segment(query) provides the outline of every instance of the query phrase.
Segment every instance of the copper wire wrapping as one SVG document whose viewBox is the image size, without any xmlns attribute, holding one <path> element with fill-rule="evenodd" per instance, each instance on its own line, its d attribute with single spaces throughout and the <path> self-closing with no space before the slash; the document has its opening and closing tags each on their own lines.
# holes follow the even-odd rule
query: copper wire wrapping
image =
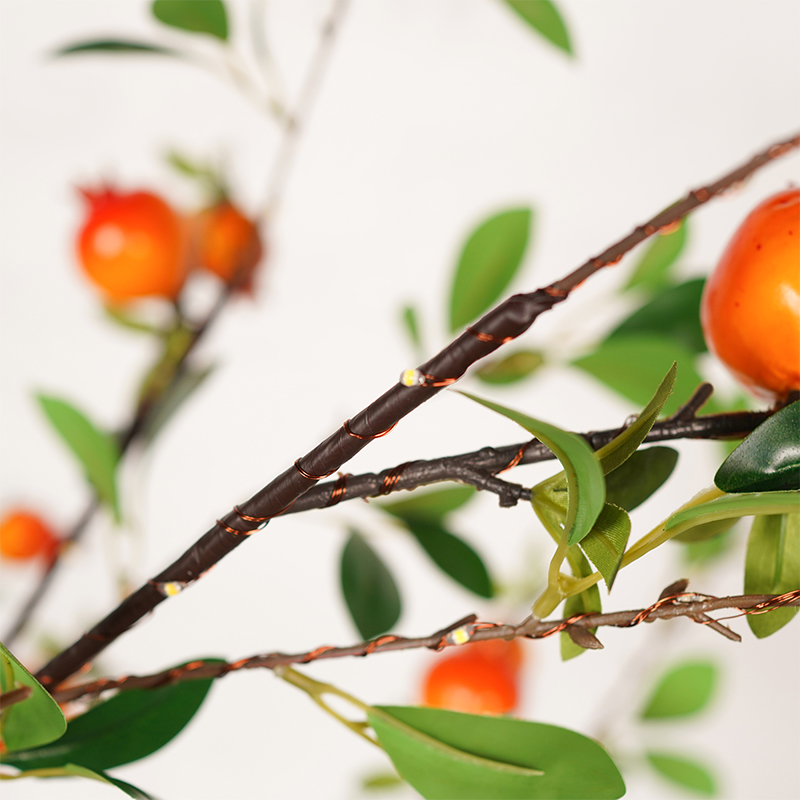
<svg viewBox="0 0 800 800">
<path fill-rule="evenodd" d="M 378 433 L 369 435 L 362 435 L 354 432 L 350 427 L 350 419 L 347 419 L 343 424 L 343 428 L 348 435 L 359 440 L 366 440 L 370 441 L 374 439 L 383 437 L 392 431 L 398 423 L 396 422 L 386 429 Z"/>
<path fill-rule="evenodd" d="M 511 341 L 516 337 L 512 336 L 499 337 L 489 333 L 479 331 L 469 326 L 466 331 L 477 338 L 481 342 L 497 344 L 498 345 L 502 345 Z"/>
<path fill-rule="evenodd" d="M 377 494 L 377 496 L 387 495 L 393 491 L 400 479 L 403 471 L 413 462 L 405 462 L 392 469 L 384 476 L 382 484 Z"/>
<path fill-rule="evenodd" d="M 321 475 L 314 475 L 308 472 L 301 467 L 299 463 L 300 459 L 298 459 L 294 462 L 294 466 L 301 475 L 308 480 L 316 482 L 332 474 L 335 470 L 335 469 Z"/>
<path fill-rule="evenodd" d="M 495 471 L 493 474 L 497 475 L 512 469 L 518 465 L 522 458 L 525 451 L 535 440 L 531 440 L 520 447 L 517 452 L 508 464 L 501 469 Z"/>
<path fill-rule="evenodd" d="M 351 474 L 347 473 L 340 474 L 333 486 L 330 498 L 326 504 L 326 507 L 334 506 L 343 500 L 346 492 L 346 483 Z"/>
</svg>

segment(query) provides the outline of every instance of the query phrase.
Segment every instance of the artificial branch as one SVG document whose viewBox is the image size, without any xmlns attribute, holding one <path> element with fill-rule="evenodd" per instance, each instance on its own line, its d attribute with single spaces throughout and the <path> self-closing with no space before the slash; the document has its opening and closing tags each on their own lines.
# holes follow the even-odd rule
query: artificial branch
<svg viewBox="0 0 800 800">
<path fill-rule="evenodd" d="M 400 420 L 445 387 L 460 379 L 471 365 L 525 332 L 539 315 L 566 299 L 571 291 L 596 272 L 619 261 L 625 253 L 661 229 L 671 225 L 701 205 L 740 182 L 766 164 L 800 145 L 800 134 L 772 146 L 711 185 L 693 191 L 618 242 L 559 281 L 531 293 L 514 295 L 493 309 L 438 354 L 415 370 L 405 373 L 402 380 L 352 418 L 248 500 L 220 520 L 171 565 L 140 588 L 70 647 L 57 655 L 37 673 L 37 678 L 45 687 L 55 688 L 174 592 L 174 587 L 182 587 L 196 580 L 267 521 L 283 513 L 312 486 L 341 467 L 372 440 L 389 432 Z"/>
<path fill-rule="evenodd" d="M 718 631 L 731 640 L 740 641 L 741 637 L 707 614 L 713 611 L 736 608 L 740 615 L 768 613 L 778 608 L 800 606 L 800 589 L 781 595 L 744 595 L 719 598 L 685 591 L 687 582 L 680 580 L 663 592 L 659 600 L 647 608 L 609 613 L 583 614 L 560 620 L 541 620 L 531 616 L 518 625 L 478 622 L 476 615 L 470 615 L 428 636 L 413 638 L 385 635 L 348 647 L 321 646 L 311 651 L 295 654 L 273 653 L 258 655 L 231 662 L 197 660 L 184 666 L 144 676 L 126 676 L 111 680 L 104 678 L 78 685 L 57 689 L 52 693 L 57 702 L 66 702 L 112 690 L 151 689 L 185 680 L 217 678 L 241 669 L 270 668 L 336 658 L 371 655 L 380 652 L 426 648 L 437 651 L 464 643 L 494 639 L 509 640 L 515 638 L 542 639 L 565 631 L 581 646 L 591 649 L 603 648 L 590 629 L 604 626 L 626 628 L 657 619 L 684 617 Z"/>
</svg>

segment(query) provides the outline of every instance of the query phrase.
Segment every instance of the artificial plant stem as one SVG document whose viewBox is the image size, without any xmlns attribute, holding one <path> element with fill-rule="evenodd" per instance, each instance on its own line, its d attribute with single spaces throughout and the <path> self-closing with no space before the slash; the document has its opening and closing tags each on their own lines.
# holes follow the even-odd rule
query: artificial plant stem
<svg viewBox="0 0 800 800">
<path fill-rule="evenodd" d="M 619 261 L 623 254 L 662 228 L 676 222 L 691 211 L 771 161 L 800 145 L 800 135 L 774 145 L 710 186 L 690 192 L 685 199 L 664 210 L 633 232 L 556 283 L 530 293 L 514 295 L 490 311 L 437 355 L 420 366 L 416 372 L 424 380 L 408 385 L 400 381 L 279 475 L 254 496 L 223 517 L 171 565 L 141 587 L 71 646 L 57 655 L 36 674 L 42 685 L 53 688 L 75 672 L 172 594 L 165 587 L 184 586 L 196 580 L 246 539 L 259 525 L 245 525 L 246 519 L 264 522 L 282 513 L 322 477 L 332 474 L 367 445 L 370 440 L 386 433 L 403 418 L 440 391 L 442 387 L 459 379 L 472 364 L 528 330 L 538 316 L 566 299 L 572 290 L 593 274 Z"/>
</svg>

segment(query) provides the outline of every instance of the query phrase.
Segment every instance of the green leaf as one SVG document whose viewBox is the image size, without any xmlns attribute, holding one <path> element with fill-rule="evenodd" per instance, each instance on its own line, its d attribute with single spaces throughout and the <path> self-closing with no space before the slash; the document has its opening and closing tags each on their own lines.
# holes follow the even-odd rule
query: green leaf
<svg viewBox="0 0 800 800">
<path fill-rule="evenodd" d="M 5 709 L 0 714 L 0 736 L 9 752 L 35 747 L 51 742 L 61 737 L 67 729 L 67 724 L 61 709 L 51 696 L 25 667 L 0 642 L 0 688 L 3 693 L 26 686 L 31 688 L 32 692 L 28 698 Z"/>
<path fill-rule="evenodd" d="M 575 544 L 588 534 L 601 511 L 605 501 L 605 483 L 601 469 L 593 451 L 581 437 L 534 418 L 464 392 L 460 392 L 466 397 L 516 422 L 537 438 L 554 453 L 564 468 L 568 487 L 568 507 L 565 525 L 568 535 L 568 544 Z"/>
<path fill-rule="evenodd" d="M 688 661 L 674 667 L 662 676 L 641 713 L 642 720 L 659 720 L 690 716 L 703 710 L 710 702 L 718 681 L 718 670 L 714 663 L 706 661 Z"/>
<path fill-rule="evenodd" d="M 165 331 L 147 323 L 141 321 L 129 313 L 122 306 L 104 305 L 104 310 L 108 319 L 126 330 L 158 336 L 163 336 Z"/>
<path fill-rule="evenodd" d="M 418 315 L 416 309 L 411 305 L 406 305 L 402 310 L 402 320 L 404 328 L 415 350 L 420 351 L 422 348 L 422 343 Z"/>
<path fill-rule="evenodd" d="M 665 531 L 676 530 L 676 533 L 681 533 L 694 527 L 721 520 L 737 519 L 741 517 L 762 514 L 779 514 L 797 512 L 800 508 L 800 492 L 765 492 L 724 496 L 680 511 L 670 517 L 665 526 Z"/>
<path fill-rule="evenodd" d="M 63 47 L 52 53 L 56 57 L 70 55 L 90 53 L 146 54 L 151 54 L 176 57 L 180 57 L 180 53 L 173 49 L 148 43 L 128 40 L 108 39 L 104 40 L 94 40 L 77 43 Z"/>
<path fill-rule="evenodd" d="M 689 544 L 695 544 L 712 540 L 717 538 L 730 531 L 739 521 L 738 517 L 716 519 L 706 523 L 695 525 L 684 531 L 672 537 L 674 541 Z"/>
<path fill-rule="evenodd" d="M 544 358 L 540 352 L 525 350 L 519 350 L 504 357 L 489 361 L 475 372 L 475 376 L 485 383 L 495 385 L 504 385 L 518 382 L 528 377 L 544 363 Z"/>
<path fill-rule="evenodd" d="M 565 23 L 556 5 L 550 0 L 505 0 L 508 5 L 539 34 L 569 55 L 574 56 L 569 34 Z"/>
<path fill-rule="evenodd" d="M 595 584 L 577 595 L 573 595 L 567 598 L 564 606 L 563 617 L 567 619 L 578 614 L 600 613 L 602 609 L 602 603 L 598 586 Z M 579 578 L 588 577 L 593 571 L 588 561 L 580 551 L 579 546 L 574 546 L 569 549 L 567 558 L 574 577 Z M 566 661 L 587 651 L 575 643 L 567 632 L 561 632 L 560 637 L 560 651 L 562 660 Z M 589 629 L 593 635 L 598 628 L 594 627 Z"/>
<path fill-rule="evenodd" d="M 145 425 L 142 435 L 145 445 L 150 445 L 184 403 L 202 385 L 215 369 L 214 365 L 199 369 L 186 369 L 181 372 L 170 389 L 157 405 Z"/>
<path fill-rule="evenodd" d="M 683 549 L 683 557 L 687 564 L 705 567 L 726 556 L 731 550 L 733 542 L 730 530 L 707 540 L 686 543 Z"/>
<path fill-rule="evenodd" d="M 440 569 L 466 589 L 484 598 L 491 598 L 495 594 L 492 582 L 487 569 L 481 558 L 470 545 L 443 527 L 440 523 L 411 518 L 405 522 L 408 528 L 429 556 Z"/>
<path fill-rule="evenodd" d="M 141 759 L 160 749 L 180 733 L 202 704 L 212 684 L 213 679 L 195 679 L 148 690 L 138 689 L 120 692 L 109 700 L 99 703 L 84 714 L 70 721 L 66 732 L 59 740 L 48 745 L 2 756 L 1 761 L 23 770 L 28 770 L 76 764 L 89 770 L 100 771 Z"/>
<path fill-rule="evenodd" d="M 366 776 L 362 779 L 361 784 L 362 789 L 366 792 L 383 792 L 400 788 L 406 785 L 404 781 L 394 772 L 378 772 Z"/>
<path fill-rule="evenodd" d="M 653 239 L 634 269 L 632 276 L 625 289 L 639 287 L 650 293 L 656 292 L 670 285 L 672 278 L 670 274 L 670 269 L 677 261 L 686 243 L 688 230 L 686 218 L 680 222 L 676 228 L 671 228 L 669 233 L 662 233 Z"/>
<path fill-rule="evenodd" d="M 648 762 L 655 771 L 672 783 L 696 793 L 710 797 L 714 796 L 719 792 L 714 778 L 706 767 L 693 760 L 683 756 L 653 751 L 648 751 L 646 755 Z"/>
<path fill-rule="evenodd" d="M 392 628 L 398 620 L 401 612 L 401 601 L 399 591 L 391 574 L 378 555 L 369 545 L 361 534 L 353 529 L 342 553 L 340 574 L 343 594 L 351 616 L 360 634 L 366 641 Z"/>
<path fill-rule="evenodd" d="M 645 334 L 656 334 L 671 338 L 692 353 L 703 353 L 708 351 L 700 321 L 700 304 L 705 282 L 705 278 L 697 278 L 662 290 L 643 306 L 632 314 L 608 335 L 608 339 Z"/>
<path fill-rule="evenodd" d="M 744 594 L 781 594 L 800 589 L 800 513 L 779 515 L 756 516 L 749 535 L 745 565 Z M 786 625 L 798 612 L 798 607 L 784 607 L 763 614 L 746 616 L 751 630 L 758 638 L 765 638 Z"/>
<path fill-rule="evenodd" d="M 610 591 L 619 568 L 631 530 L 631 522 L 627 512 L 623 509 L 607 502 L 589 534 L 581 540 L 580 546 L 603 577 Z"/>
<path fill-rule="evenodd" d="M 723 463 L 715 475 L 715 484 L 723 491 L 731 493 L 799 489 L 800 485 L 800 401 L 796 401 L 777 412 L 760 425 L 746 438 L 742 441 Z"/>
<path fill-rule="evenodd" d="M 410 498 L 392 502 L 376 504 L 378 508 L 406 522 L 413 520 L 439 521 L 453 511 L 461 507 L 474 497 L 476 492 L 475 487 L 462 485 L 455 486 L 424 492 L 415 491 Z"/>
<path fill-rule="evenodd" d="M 153 796 L 127 782 L 114 778 L 109 775 L 74 764 L 69 763 L 61 767 L 50 767 L 23 771 L 12 777 L 19 779 L 29 777 L 47 778 L 68 777 L 82 777 L 113 785 L 135 800 L 157 800 Z"/>
<path fill-rule="evenodd" d="M 450 331 L 454 332 L 473 321 L 495 304 L 511 281 L 521 265 L 528 241 L 533 213 L 528 207 L 503 212 L 486 220 L 473 231 L 462 250 L 452 284 L 450 302 Z"/>
<path fill-rule="evenodd" d="M 655 393 L 633 423 L 627 426 L 623 432 L 617 436 L 609 443 L 597 451 L 596 456 L 605 475 L 612 473 L 630 458 L 637 450 L 648 434 L 671 394 L 676 381 L 677 371 L 677 364 L 673 362 L 667 373 L 661 381 Z"/>
<path fill-rule="evenodd" d="M 509 800 L 559 797 L 563 800 L 594 800 L 618 798 L 624 794 L 625 788 L 621 775 L 606 751 L 594 740 L 560 727 L 514 719 L 467 714 L 431 708 L 403 707 L 374 707 L 367 712 L 369 722 L 400 775 L 424 797 L 431 799 L 458 798 L 462 800 Z"/>
<path fill-rule="evenodd" d="M 152 13 L 158 20 L 167 25 L 186 31 L 194 33 L 206 33 L 225 41 L 228 37 L 228 24 L 226 10 L 222 0 L 154 0 L 152 7 Z"/>
<path fill-rule="evenodd" d="M 38 394 L 37 400 L 48 419 L 84 468 L 87 478 L 94 488 L 99 498 L 110 507 L 117 522 L 121 519 L 115 475 L 120 456 L 118 445 L 114 437 L 100 430 L 91 423 L 87 417 L 67 402 L 54 397 Z"/>
<path fill-rule="evenodd" d="M 658 490 L 671 475 L 678 460 L 678 453 L 672 448 L 664 446 L 656 446 L 635 452 L 625 463 L 606 476 L 606 494 L 607 502 L 612 503 L 628 511 L 632 511 Z"/>
<path fill-rule="evenodd" d="M 638 405 L 644 405 L 650 397 L 651 387 L 677 362 L 678 370 L 673 393 L 664 406 L 663 413 L 667 415 L 674 413 L 679 406 L 681 398 L 690 397 L 702 380 L 694 365 L 695 355 L 673 340 L 665 337 L 652 335 L 622 337 L 604 341 L 594 352 L 573 361 L 573 365 L 589 373 L 612 389 Z M 706 407 L 711 412 L 718 408 L 712 397 Z"/>
</svg>

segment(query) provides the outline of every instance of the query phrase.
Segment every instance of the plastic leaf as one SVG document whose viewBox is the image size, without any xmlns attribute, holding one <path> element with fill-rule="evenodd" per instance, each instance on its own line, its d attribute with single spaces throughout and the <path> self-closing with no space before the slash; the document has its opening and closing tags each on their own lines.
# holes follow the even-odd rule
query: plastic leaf
<svg viewBox="0 0 800 800">
<path fill-rule="evenodd" d="M 694 527 L 708 523 L 760 514 L 780 514 L 800 511 L 800 492 L 765 492 L 734 495 L 727 495 L 680 511 L 670 517 L 665 526 L 665 531 L 673 530 L 677 533 L 681 533 Z"/>
<path fill-rule="evenodd" d="M 486 220 L 472 232 L 461 253 L 451 289 L 449 323 L 451 332 L 458 330 L 471 322 L 495 304 L 511 281 L 521 265 L 528 241 L 533 212 L 528 207 L 503 212 Z"/>
<path fill-rule="evenodd" d="M 553 44 L 571 56 L 574 56 L 569 34 L 565 23 L 556 5 L 550 0 L 505 0 L 510 7 L 538 33 Z"/>
<path fill-rule="evenodd" d="M 700 321 L 700 304 L 705 282 L 705 278 L 696 278 L 673 287 L 666 288 L 657 294 L 647 303 L 632 314 L 608 335 L 608 339 L 645 334 L 656 334 L 666 336 L 678 342 L 689 351 L 695 353 L 707 352 L 707 347 Z"/>
<path fill-rule="evenodd" d="M 756 516 L 749 535 L 745 565 L 744 594 L 781 594 L 800 589 L 800 513 L 779 515 Z M 786 625 L 798 612 L 798 607 L 784 607 L 762 614 L 746 616 L 751 630 L 758 638 L 765 638 Z"/>
<path fill-rule="evenodd" d="M 708 705 L 716 688 L 718 680 L 718 669 L 713 663 L 705 661 L 690 661 L 675 666 L 662 676 L 641 713 L 642 719 L 649 720 L 669 719 L 688 716 L 698 713 Z"/>
<path fill-rule="evenodd" d="M 47 418 L 83 466 L 87 478 L 96 490 L 98 497 L 112 509 L 116 521 L 119 522 L 121 517 L 119 507 L 115 473 L 119 460 L 119 447 L 113 437 L 94 426 L 87 417 L 70 404 L 57 398 L 39 394 L 37 399 Z"/>
<path fill-rule="evenodd" d="M 607 502 L 589 534 L 581 540 L 580 546 L 603 577 L 610 592 L 620 565 L 631 530 L 631 521 L 625 510 Z"/>
<path fill-rule="evenodd" d="M 715 484 L 723 491 L 733 493 L 745 492 L 787 490 L 800 488 L 800 401 L 796 401 L 777 412 L 760 425 L 736 447 L 720 467 L 715 476 Z"/>
<path fill-rule="evenodd" d="M 473 486 L 456 485 L 430 491 L 416 491 L 408 498 L 387 503 L 375 504 L 378 508 L 404 521 L 415 519 L 421 519 L 431 521 L 438 521 L 451 512 L 461 507 L 475 496 L 476 490 Z"/>
<path fill-rule="evenodd" d="M 102 771 L 143 758 L 158 750 L 179 734 L 201 706 L 212 684 L 214 679 L 195 679 L 148 690 L 136 689 L 121 692 L 110 699 L 93 707 L 86 713 L 70 721 L 66 732 L 57 742 L 37 748 L 3 755 L 0 760 L 23 770 L 39 769 L 74 764 L 96 771 Z"/>
<path fill-rule="evenodd" d="M 602 602 L 598 586 L 594 584 L 579 594 L 568 597 L 564 605 L 563 614 L 565 618 L 584 613 L 600 613 L 602 609 Z M 592 572 L 592 568 L 578 546 L 573 546 L 568 552 L 568 558 L 573 574 L 577 578 L 588 577 Z M 566 632 L 561 632 L 560 637 L 560 651 L 562 660 L 566 661 L 585 652 L 585 649 L 576 644 Z M 596 627 L 588 630 L 593 633 L 597 630 Z"/>
<path fill-rule="evenodd" d="M 661 487 L 671 475 L 678 460 L 678 452 L 672 448 L 664 446 L 656 446 L 635 452 L 625 463 L 606 476 L 606 493 L 607 501 L 630 511 L 638 507 Z"/>
<path fill-rule="evenodd" d="M 5 646 L 0 643 L 0 688 L 3 693 L 26 686 L 30 687 L 32 691 L 28 698 L 4 709 L 0 715 L 0 737 L 3 741 L 8 752 L 26 749 L 50 743 L 63 735 L 67 728 L 67 724 L 61 709 L 51 696 Z"/>
<path fill-rule="evenodd" d="M 488 362 L 475 372 L 475 376 L 485 383 L 495 385 L 504 385 L 518 382 L 528 377 L 544 363 L 544 359 L 541 353 L 528 350 L 521 350 Z"/>
<path fill-rule="evenodd" d="M 718 792 L 714 777 L 706 767 L 693 760 L 683 756 L 653 751 L 648 751 L 646 755 L 648 762 L 655 771 L 672 783 L 696 793 L 710 797 L 715 796 Z"/>
<path fill-rule="evenodd" d="M 154 0 L 152 7 L 152 13 L 158 20 L 167 25 L 192 33 L 206 33 L 225 41 L 228 37 L 228 24 L 226 10 L 222 0 L 204 0 L 200 3 L 195 0 Z"/>
<path fill-rule="evenodd" d="M 375 707 L 368 712 L 369 722 L 400 775 L 424 797 L 431 799 L 458 798 L 462 800 L 509 800 L 559 797 L 563 800 L 594 800 L 618 798 L 624 794 L 625 786 L 619 771 L 604 749 L 595 741 L 575 732 L 555 726 L 507 718 L 473 715 L 431 708 L 405 707 Z"/>
<path fill-rule="evenodd" d="M 688 230 L 685 218 L 679 225 L 668 233 L 662 233 L 653 239 L 634 269 L 632 277 L 625 288 L 629 289 L 639 287 L 651 293 L 668 286 L 671 282 L 670 268 L 675 264 L 686 243 Z"/>
<path fill-rule="evenodd" d="M 575 544 L 588 534 L 602 510 L 605 500 L 605 483 L 602 471 L 593 451 L 583 439 L 575 434 L 564 431 L 552 425 L 472 395 L 462 391 L 463 395 L 513 420 L 538 439 L 554 453 L 564 468 L 568 487 L 568 506 L 565 524 L 569 544 Z"/>
<path fill-rule="evenodd" d="M 689 398 L 702 380 L 694 365 L 695 355 L 673 340 L 666 337 L 654 335 L 644 335 L 633 337 L 622 337 L 605 341 L 592 353 L 571 362 L 639 406 L 648 402 L 652 386 L 677 362 L 678 368 L 673 394 L 665 404 L 662 411 L 667 415 L 675 412 L 679 406 L 682 398 Z M 712 398 L 706 406 L 711 412 L 717 408 Z"/>
<path fill-rule="evenodd" d="M 144 42 L 115 39 L 104 39 L 81 42 L 63 47 L 55 52 L 54 56 L 58 57 L 70 55 L 89 53 L 147 54 L 179 57 L 181 54 L 173 49 Z"/>
<path fill-rule="evenodd" d="M 410 518 L 406 523 L 410 531 L 438 567 L 466 589 L 484 598 L 494 597 L 494 589 L 488 571 L 481 557 L 464 541 L 444 528 L 440 523 Z"/>
<path fill-rule="evenodd" d="M 366 641 L 392 628 L 398 620 L 401 612 L 401 601 L 398 589 L 390 572 L 378 555 L 369 545 L 361 534 L 353 529 L 342 553 L 340 573 L 342 590 L 349 611 L 359 633 Z"/>
<path fill-rule="evenodd" d="M 417 311 L 413 306 L 408 305 L 403 308 L 401 318 L 405 329 L 414 348 L 419 351 L 422 347 L 422 343 Z"/>
</svg>

